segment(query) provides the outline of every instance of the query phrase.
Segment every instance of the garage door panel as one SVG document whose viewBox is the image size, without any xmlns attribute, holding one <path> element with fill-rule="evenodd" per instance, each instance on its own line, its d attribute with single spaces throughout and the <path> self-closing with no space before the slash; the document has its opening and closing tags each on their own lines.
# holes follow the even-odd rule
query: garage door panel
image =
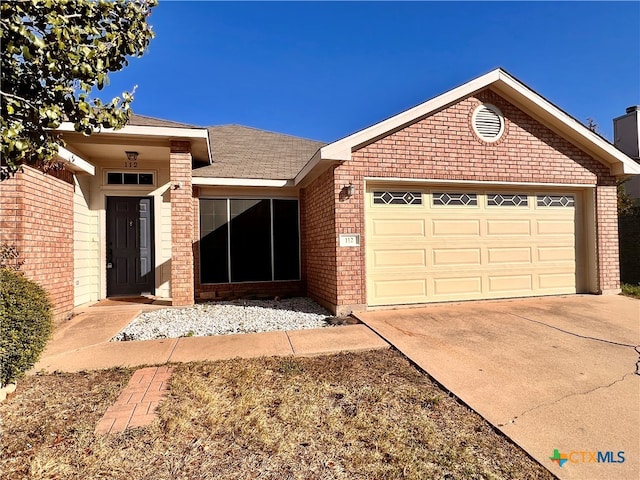
<svg viewBox="0 0 640 480">
<path fill-rule="evenodd" d="M 489 219 L 486 221 L 487 225 L 487 236 L 497 236 L 512 235 L 531 236 L 531 222 L 527 219 L 499 220 Z"/>
<path fill-rule="evenodd" d="M 379 205 L 372 202 L 372 190 L 369 186 L 366 217 L 367 297 L 369 305 L 384 305 L 530 296 L 576 292 L 576 217 L 580 207 L 578 194 L 553 193 L 546 202 L 559 202 L 564 198 L 575 198 L 573 203 L 546 205 L 536 203 L 541 194 L 518 191 L 516 195 L 528 197 L 528 206 L 488 205 L 489 194 L 497 194 L 499 190 L 472 190 L 477 202 L 472 205 L 434 205 L 432 194 L 428 188 L 422 189 L 422 203 L 417 209 L 415 205 Z M 448 189 L 439 187 L 437 191 L 442 195 Z M 402 191 L 396 184 L 392 191 Z"/>
<path fill-rule="evenodd" d="M 373 253 L 373 268 L 396 268 L 417 267 L 422 268 L 426 267 L 426 251 L 423 249 L 376 249 Z"/>
<path fill-rule="evenodd" d="M 575 263 L 575 249 L 573 245 L 569 246 L 559 246 L 537 247 L 538 261 L 542 263 L 547 263 L 568 262 Z"/>
<path fill-rule="evenodd" d="M 461 295 L 467 295 L 471 293 L 480 294 L 482 291 L 482 275 L 476 276 L 459 277 L 441 278 L 436 278 L 432 280 L 433 290 L 433 295 L 436 297 L 440 296 Z"/>
<path fill-rule="evenodd" d="M 533 275 L 529 274 L 530 275 L 488 275 L 488 293 L 504 293 L 511 292 L 518 293 L 530 291 L 533 289 L 533 281 L 534 283 Z"/>
<path fill-rule="evenodd" d="M 575 227 L 575 223 L 573 217 L 562 220 L 537 220 L 537 231 L 538 235 L 574 235 Z"/>
<path fill-rule="evenodd" d="M 528 247 L 488 247 L 487 250 L 488 255 L 487 262 L 488 265 L 497 265 L 528 264 L 532 264 L 532 248 L 527 246 Z"/>
<path fill-rule="evenodd" d="M 479 248 L 468 249 L 462 248 L 434 248 L 432 251 L 432 264 L 434 267 L 443 266 L 479 266 L 481 263 L 481 249 Z"/>
<path fill-rule="evenodd" d="M 390 301 L 395 303 L 409 300 L 410 299 L 420 299 L 425 297 L 427 293 L 427 283 L 426 279 L 404 279 L 406 280 L 377 281 L 373 283 L 376 297 L 384 301 Z"/>
<path fill-rule="evenodd" d="M 395 237 L 399 238 L 414 237 L 425 237 L 425 219 L 382 219 L 376 219 L 372 221 L 372 233 L 374 237 Z"/>
<path fill-rule="evenodd" d="M 555 289 L 568 290 L 573 289 L 573 293 L 575 293 L 575 273 L 571 272 L 567 272 L 563 273 L 557 273 L 539 274 L 539 289 Z"/>
<path fill-rule="evenodd" d="M 455 236 L 476 237 L 480 237 L 480 220 L 468 219 L 432 219 L 432 237 L 448 237 Z"/>
</svg>

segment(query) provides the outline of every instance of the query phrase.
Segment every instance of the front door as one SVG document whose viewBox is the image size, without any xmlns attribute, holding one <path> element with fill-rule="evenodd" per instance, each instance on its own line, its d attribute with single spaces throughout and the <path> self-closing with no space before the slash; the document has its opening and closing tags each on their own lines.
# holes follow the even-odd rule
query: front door
<svg viewBox="0 0 640 480">
<path fill-rule="evenodd" d="M 152 199 L 148 197 L 107 197 L 106 228 L 107 296 L 155 294 L 153 223 Z"/>
</svg>

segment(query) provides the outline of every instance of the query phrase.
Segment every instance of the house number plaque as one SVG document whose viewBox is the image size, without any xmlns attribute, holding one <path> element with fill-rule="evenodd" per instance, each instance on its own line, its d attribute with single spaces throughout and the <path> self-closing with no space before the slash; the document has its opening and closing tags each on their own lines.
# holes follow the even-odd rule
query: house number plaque
<svg viewBox="0 0 640 480">
<path fill-rule="evenodd" d="M 360 234 L 339 234 L 339 247 L 356 247 L 360 246 Z"/>
</svg>

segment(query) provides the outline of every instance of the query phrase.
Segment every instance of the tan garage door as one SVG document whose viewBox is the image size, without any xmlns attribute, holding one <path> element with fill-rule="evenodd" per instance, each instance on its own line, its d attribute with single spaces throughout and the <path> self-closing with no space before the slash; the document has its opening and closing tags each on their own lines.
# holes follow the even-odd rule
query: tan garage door
<svg viewBox="0 0 640 480">
<path fill-rule="evenodd" d="M 538 192 L 498 189 L 466 189 L 453 186 L 422 188 L 393 185 L 368 185 L 367 190 L 366 227 L 367 293 L 369 305 L 386 305 L 576 293 L 576 285 L 576 212 L 579 207 L 580 192 Z"/>
</svg>

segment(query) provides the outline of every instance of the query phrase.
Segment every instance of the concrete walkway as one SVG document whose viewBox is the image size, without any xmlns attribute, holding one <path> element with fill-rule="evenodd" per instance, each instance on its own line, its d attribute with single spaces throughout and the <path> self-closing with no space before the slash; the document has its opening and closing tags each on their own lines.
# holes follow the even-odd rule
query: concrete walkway
<svg viewBox="0 0 640 480">
<path fill-rule="evenodd" d="M 640 376 L 638 370 L 640 350 L 640 301 L 620 296 L 574 295 L 570 296 L 433 305 L 421 308 L 367 312 L 357 316 L 417 364 L 446 388 L 513 440 L 561 479 L 640 479 Z"/>
<path fill-rule="evenodd" d="M 30 372 L 72 372 L 120 367 L 134 367 L 142 365 L 161 365 L 166 363 L 229 359 L 238 357 L 249 358 L 264 356 L 309 356 L 349 351 L 359 351 L 390 348 L 388 344 L 365 325 L 359 324 L 308 330 L 270 332 L 202 337 L 189 337 L 143 341 L 110 342 L 111 338 L 143 311 L 167 307 L 160 305 L 109 301 L 99 303 L 84 309 L 69 321 L 59 325 L 41 358 Z"/>
</svg>

